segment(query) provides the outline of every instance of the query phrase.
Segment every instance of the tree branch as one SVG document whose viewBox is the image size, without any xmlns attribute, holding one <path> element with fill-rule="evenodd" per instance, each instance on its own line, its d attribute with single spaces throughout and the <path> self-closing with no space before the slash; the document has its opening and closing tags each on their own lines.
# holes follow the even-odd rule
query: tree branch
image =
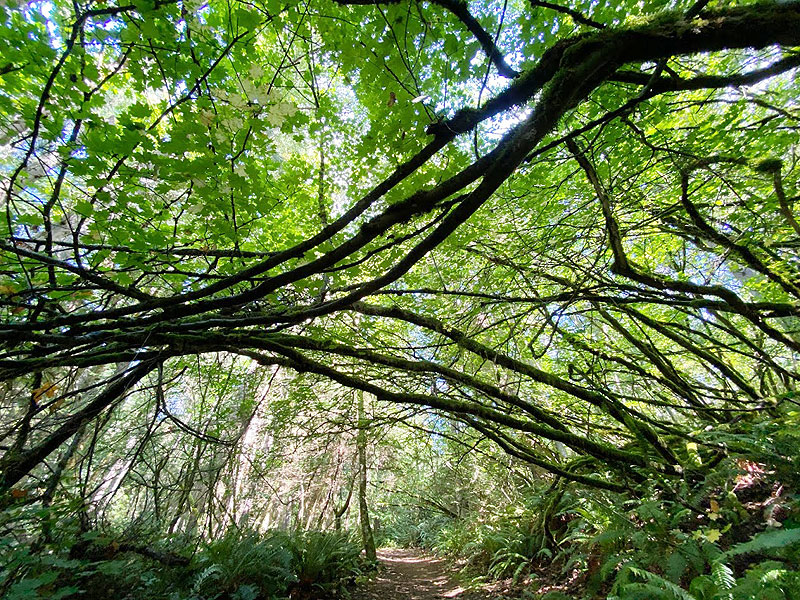
<svg viewBox="0 0 800 600">
<path fill-rule="evenodd" d="M 571 17 L 577 22 L 598 29 L 604 29 L 606 25 L 590 18 L 584 15 L 578 11 L 568 7 L 544 0 L 530 0 L 530 4 L 534 7 L 540 7 L 549 9 L 561 13 L 565 14 Z"/>
<path fill-rule="evenodd" d="M 469 11 L 465 0 L 431 0 L 431 2 L 444 8 L 450 12 L 470 31 L 480 44 L 484 52 L 495 67 L 501 76 L 512 79 L 518 77 L 520 73 L 509 66 L 492 38 Z M 403 0 L 334 0 L 339 5 L 348 5 L 369 6 L 385 4 L 399 4 Z"/>
</svg>

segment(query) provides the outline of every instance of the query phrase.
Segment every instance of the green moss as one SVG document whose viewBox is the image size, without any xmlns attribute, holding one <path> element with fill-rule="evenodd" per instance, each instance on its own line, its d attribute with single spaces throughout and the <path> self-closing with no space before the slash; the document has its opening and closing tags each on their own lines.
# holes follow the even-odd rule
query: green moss
<svg viewBox="0 0 800 600">
<path fill-rule="evenodd" d="M 757 162 L 753 167 L 755 171 L 767 173 L 779 172 L 782 167 L 782 161 L 777 158 L 771 157 Z"/>
</svg>

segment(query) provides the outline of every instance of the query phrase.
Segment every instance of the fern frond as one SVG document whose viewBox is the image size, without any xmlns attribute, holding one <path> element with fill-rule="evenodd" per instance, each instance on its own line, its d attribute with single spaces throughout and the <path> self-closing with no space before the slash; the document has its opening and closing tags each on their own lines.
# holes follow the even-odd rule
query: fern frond
<svg viewBox="0 0 800 600">
<path fill-rule="evenodd" d="M 192 589 L 193 594 L 197 595 L 200 591 L 204 583 L 209 580 L 218 578 L 224 573 L 219 565 L 212 565 L 202 570 L 196 577 Z"/>
<path fill-rule="evenodd" d="M 743 554 L 760 552 L 764 550 L 781 549 L 796 544 L 800 542 L 800 528 L 793 529 L 780 529 L 762 532 L 754 536 L 750 541 L 736 545 L 723 554 L 728 557 Z"/>
<path fill-rule="evenodd" d="M 694 596 L 682 588 L 656 574 L 650 572 L 646 570 L 630 566 L 626 568 L 630 573 L 642 579 L 648 584 L 663 592 L 662 596 L 673 600 L 697 600 Z M 635 584 L 627 584 L 630 585 L 637 585 Z"/>
<path fill-rule="evenodd" d="M 726 594 L 720 592 L 732 590 L 736 583 L 735 577 L 731 568 L 721 561 L 714 561 L 711 565 L 711 571 L 712 579 L 717 588 L 719 600 L 732 600 L 733 596 L 730 592 Z"/>
</svg>

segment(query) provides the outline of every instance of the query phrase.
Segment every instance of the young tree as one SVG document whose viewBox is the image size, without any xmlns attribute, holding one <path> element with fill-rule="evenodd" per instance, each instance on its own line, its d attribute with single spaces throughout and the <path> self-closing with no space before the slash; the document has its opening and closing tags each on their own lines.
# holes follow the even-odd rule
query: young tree
<svg viewBox="0 0 800 600">
<path fill-rule="evenodd" d="M 365 412 L 363 392 L 358 392 L 358 399 L 357 403 L 358 409 L 357 453 L 358 467 L 358 495 L 360 526 L 363 545 L 367 559 L 371 561 L 376 561 L 376 546 L 369 511 L 367 497 L 368 470 L 367 465 L 367 429 L 368 423 Z"/>
</svg>

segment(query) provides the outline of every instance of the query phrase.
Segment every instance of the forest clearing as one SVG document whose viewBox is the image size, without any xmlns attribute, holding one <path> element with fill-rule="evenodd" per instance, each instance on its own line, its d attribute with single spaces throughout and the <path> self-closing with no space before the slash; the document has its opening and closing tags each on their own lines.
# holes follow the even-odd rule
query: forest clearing
<svg viewBox="0 0 800 600">
<path fill-rule="evenodd" d="M 798 600 L 800 588 L 800 0 L 1 0 L 0 5 L 0 445 L 0 599 L 240 600 L 566 600 Z"/>
</svg>

